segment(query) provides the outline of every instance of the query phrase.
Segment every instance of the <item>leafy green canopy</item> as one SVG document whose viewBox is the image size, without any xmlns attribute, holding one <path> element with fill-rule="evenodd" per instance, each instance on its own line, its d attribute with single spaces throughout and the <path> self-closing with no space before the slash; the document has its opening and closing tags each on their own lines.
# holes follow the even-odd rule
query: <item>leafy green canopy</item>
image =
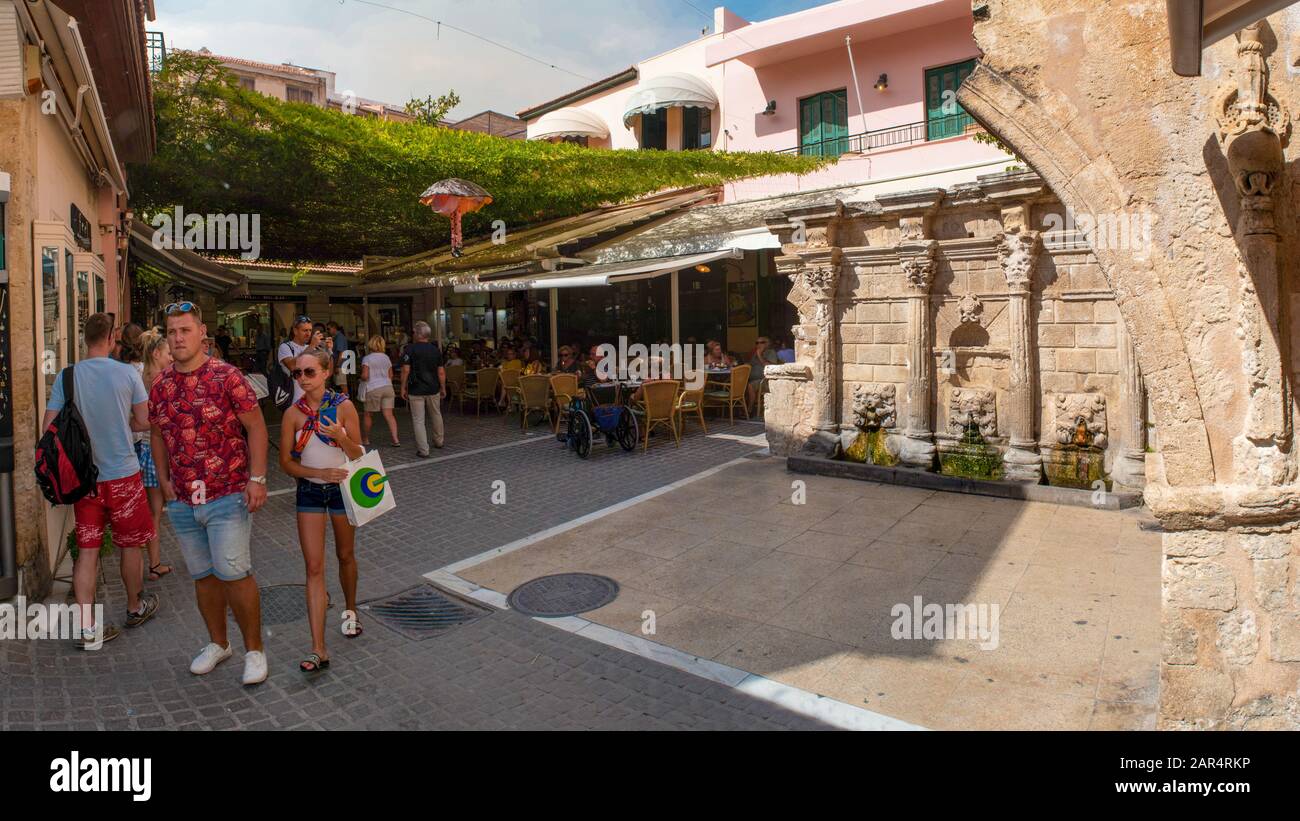
<svg viewBox="0 0 1300 821">
<path fill-rule="evenodd" d="M 748 177 L 811 171 L 828 162 L 823 158 L 754 153 L 594 150 L 575 145 L 520 141 L 411 123 L 397 123 L 279 100 L 241 89 L 235 77 L 210 58 L 176 51 L 154 83 L 159 150 L 151 163 L 131 169 L 134 208 L 145 215 L 181 206 L 186 214 L 259 214 L 263 254 L 271 258 L 302 260 L 356 259 L 363 255 L 408 255 L 448 244 L 449 222 L 418 203 L 417 198 L 432 181 L 455 176 L 480 184 L 495 197 L 494 204 L 464 220 L 465 237 L 490 233 L 493 220 L 503 220 L 509 228 L 565 216 L 668 188 L 718 184 Z"/>
</svg>

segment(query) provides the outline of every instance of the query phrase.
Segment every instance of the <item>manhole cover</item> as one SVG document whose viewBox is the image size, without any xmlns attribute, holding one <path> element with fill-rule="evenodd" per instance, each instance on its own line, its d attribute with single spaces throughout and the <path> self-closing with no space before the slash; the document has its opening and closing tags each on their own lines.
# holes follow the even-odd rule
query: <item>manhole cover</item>
<svg viewBox="0 0 1300 821">
<path fill-rule="evenodd" d="M 514 589 L 507 598 L 509 607 L 525 615 L 537 617 L 552 618 L 576 615 L 606 606 L 617 598 L 619 591 L 619 584 L 612 579 L 602 576 L 580 573 L 567 573 L 542 577 L 525 583 Z"/>
<path fill-rule="evenodd" d="M 263 587 L 259 589 L 261 605 L 262 624 L 279 625 L 291 623 L 307 617 L 307 611 L 305 585 L 287 584 Z M 330 606 L 327 592 L 327 608 Z"/>
<path fill-rule="evenodd" d="M 359 608 L 370 613 L 376 620 L 398 633 L 412 639 L 421 640 L 441 634 L 449 629 L 475 620 L 492 611 L 487 608 L 467 602 L 444 593 L 428 585 L 419 585 L 390 597 L 360 604 Z"/>
</svg>

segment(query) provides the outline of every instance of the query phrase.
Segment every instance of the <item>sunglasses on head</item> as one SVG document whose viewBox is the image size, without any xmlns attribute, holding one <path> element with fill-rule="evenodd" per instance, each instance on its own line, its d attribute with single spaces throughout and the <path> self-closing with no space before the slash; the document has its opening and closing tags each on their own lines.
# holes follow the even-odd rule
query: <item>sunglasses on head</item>
<svg viewBox="0 0 1300 821">
<path fill-rule="evenodd" d="M 296 380 L 301 379 L 304 375 L 308 378 L 314 378 L 321 372 L 319 369 L 312 367 L 306 368 L 298 368 L 291 371 L 292 378 Z"/>
<path fill-rule="evenodd" d="M 196 304 L 188 301 L 169 304 L 164 310 L 166 315 L 169 316 L 192 312 L 197 308 Z"/>
</svg>

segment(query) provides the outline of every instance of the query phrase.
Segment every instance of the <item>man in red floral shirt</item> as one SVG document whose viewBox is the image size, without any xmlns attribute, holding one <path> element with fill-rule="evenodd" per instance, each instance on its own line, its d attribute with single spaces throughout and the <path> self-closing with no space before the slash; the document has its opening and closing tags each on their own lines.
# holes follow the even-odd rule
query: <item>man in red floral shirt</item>
<svg viewBox="0 0 1300 821">
<path fill-rule="evenodd" d="M 194 583 L 198 605 L 211 640 L 191 664 L 191 673 L 206 674 L 232 655 L 226 628 L 227 606 L 234 612 L 246 648 L 243 684 L 256 684 L 266 680 L 268 667 L 262 645 L 259 596 L 251 565 L 251 515 L 266 501 L 267 431 L 255 395 L 242 373 L 231 365 L 203 354 L 203 341 L 207 334 L 198 306 L 186 301 L 166 307 L 166 332 L 174 363 L 156 379 L 149 396 L 149 419 L 152 425 L 151 442 L 159 485 L 167 502 L 166 509 Z"/>
</svg>

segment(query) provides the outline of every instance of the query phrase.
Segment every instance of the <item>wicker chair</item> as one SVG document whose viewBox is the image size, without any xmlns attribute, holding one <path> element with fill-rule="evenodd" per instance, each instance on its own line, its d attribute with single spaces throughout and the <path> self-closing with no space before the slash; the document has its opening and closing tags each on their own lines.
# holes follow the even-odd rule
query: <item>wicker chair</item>
<svg viewBox="0 0 1300 821">
<path fill-rule="evenodd" d="M 750 365 L 746 364 L 737 366 L 731 371 L 729 384 L 724 388 L 707 388 L 704 392 L 704 403 L 706 407 L 727 407 L 730 421 L 734 422 L 734 408 L 738 403 L 744 412 L 745 418 L 749 420 L 749 412 L 745 396 L 748 379 L 751 369 Z"/>
<path fill-rule="evenodd" d="M 579 394 L 579 380 L 576 374 L 559 373 L 549 377 L 551 391 L 553 396 L 552 401 L 555 408 L 554 430 L 558 435 L 558 429 L 563 415 L 567 410 L 573 398 Z"/>
<path fill-rule="evenodd" d="M 503 369 L 499 371 L 501 386 L 501 399 L 500 403 L 504 408 L 506 416 L 516 408 L 520 406 L 521 400 L 519 393 L 519 383 L 522 373 L 520 369 L 513 368 L 509 369 Z"/>
<path fill-rule="evenodd" d="M 445 367 L 445 373 L 449 407 L 452 402 L 460 402 L 462 393 L 466 385 L 466 365 L 460 365 L 449 365 Z"/>
<path fill-rule="evenodd" d="M 476 406 L 476 415 L 481 415 L 481 406 L 485 401 L 496 408 L 496 396 L 501 372 L 495 368 L 483 368 L 477 371 L 477 383 L 473 386 L 467 386 L 462 389 L 460 399 L 462 413 L 465 400 L 473 401 Z"/>
<path fill-rule="evenodd" d="M 665 425 L 672 430 L 676 444 L 680 446 L 680 436 L 675 422 L 676 412 L 675 406 L 680 384 L 677 380 L 657 380 L 644 382 L 642 386 L 642 403 L 631 409 L 638 417 L 644 439 L 643 452 L 647 451 L 650 431 L 656 426 Z"/>
<path fill-rule="evenodd" d="M 674 417 L 682 435 L 684 435 L 686 416 L 692 414 L 696 416 L 704 433 L 708 433 L 703 414 L 704 387 L 700 388 L 684 390 L 678 395 L 674 407 Z M 686 381 L 688 385 L 692 381 L 688 377 Z"/>
<path fill-rule="evenodd" d="M 540 374 L 522 376 L 519 380 L 518 394 L 521 413 L 521 428 L 527 430 L 529 413 L 535 411 L 545 414 L 548 425 L 552 422 L 549 393 L 550 385 L 550 377 Z"/>
</svg>

